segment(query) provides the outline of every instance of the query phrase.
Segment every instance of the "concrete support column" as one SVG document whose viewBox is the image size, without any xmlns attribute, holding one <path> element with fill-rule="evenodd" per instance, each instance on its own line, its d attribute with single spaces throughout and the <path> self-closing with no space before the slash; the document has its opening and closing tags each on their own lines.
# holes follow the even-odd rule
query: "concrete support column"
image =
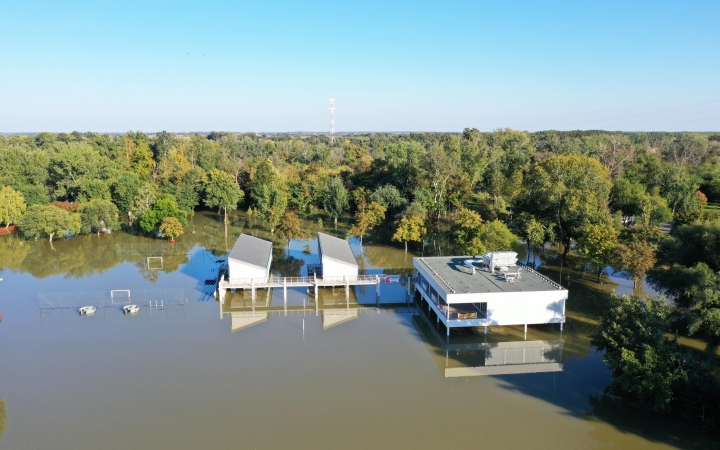
<svg viewBox="0 0 720 450">
<path fill-rule="evenodd" d="M 446 326 L 446 334 L 449 338 L 450 332 L 450 328 L 447 324 Z"/>
<path fill-rule="evenodd" d="M 527 324 L 525 324 L 524 327 L 524 339 L 527 340 Z"/>
<path fill-rule="evenodd" d="M 487 324 L 484 328 L 484 334 L 486 335 L 488 331 L 488 327 Z"/>
<path fill-rule="evenodd" d="M 283 286 L 284 307 L 284 313 L 286 317 L 287 315 L 287 282 L 285 278 Z"/>
</svg>

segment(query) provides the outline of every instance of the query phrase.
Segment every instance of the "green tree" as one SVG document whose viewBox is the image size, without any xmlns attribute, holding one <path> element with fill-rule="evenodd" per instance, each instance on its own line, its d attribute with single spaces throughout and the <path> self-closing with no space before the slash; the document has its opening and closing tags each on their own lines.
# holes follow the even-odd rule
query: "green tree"
<svg viewBox="0 0 720 450">
<path fill-rule="evenodd" d="M 457 159 L 445 151 L 445 149 L 439 146 L 433 146 L 425 155 L 423 159 L 423 168 L 427 175 L 427 180 L 429 184 L 429 192 L 427 208 L 433 211 L 438 221 L 441 214 L 446 211 L 447 189 L 449 180 L 460 173 L 460 169 Z"/>
<path fill-rule="evenodd" d="M 615 270 L 625 272 L 633 279 L 633 288 L 636 289 L 638 280 L 643 280 L 646 274 L 655 264 L 656 260 L 654 246 L 641 243 L 631 242 L 627 244 L 618 244 L 615 249 L 611 264 Z"/>
<path fill-rule="evenodd" d="M 84 233 L 96 232 L 98 235 L 103 229 L 112 230 L 116 230 L 119 228 L 118 217 L 119 214 L 118 209 L 113 203 L 108 200 L 91 200 L 90 202 L 84 203 L 80 206 L 79 210 L 82 225 L 81 230 Z"/>
<path fill-rule="evenodd" d="M 681 365 L 676 341 L 666 337 L 672 317 L 672 310 L 662 302 L 649 299 L 644 300 L 635 296 L 613 296 L 610 307 L 601 319 L 599 328 L 592 338 L 592 344 L 605 353 L 604 360 L 613 373 L 613 382 L 607 389 L 608 393 L 620 396 L 630 403 L 652 412 L 666 413 L 672 411 L 673 404 L 677 398 L 676 394 L 684 385 L 687 380 L 687 374 Z"/>
<path fill-rule="evenodd" d="M 554 156 L 534 166 L 523 182 L 524 191 L 519 197 L 516 205 L 519 210 L 531 214 L 543 223 L 554 224 L 556 233 L 565 246 L 562 258 L 566 258 L 571 246 L 572 240 L 577 238 L 582 227 L 587 224 L 596 224 L 605 221 L 607 216 L 607 200 L 612 185 L 609 176 L 609 170 L 596 159 L 584 156 L 569 155 L 567 156 Z"/>
<path fill-rule="evenodd" d="M 8 186 L 4 186 L 0 191 L 0 223 L 4 223 L 7 229 L 12 224 L 21 219 L 26 209 L 26 205 L 24 197 L 21 193 Z"/>
<path fill-rule="evenodd" d="M 577 249 L 579 253 L 586 257 L 597 272 L 598 282 L 606 266 L 608 266 L 612 263 L 618 241 L 618 232 L 610 222 L 595 224 L 587 224 L 581 229 L 577 240 Z"/>
<path fill-rule="evenodd" d="M 153 204 L 151 209 L 144 214 L 140 221 L 140 228 L 149 233 L 158 228 L 162 220 L 167 217 L 175 217 L 181 224 L 185 225 L 187 222 L 187 212 L 180 210 L 174 197 L 169 194 L 160 194 Z"/>
<path fill-rule="evenodd" d="M 661 179 L 660 193 L 665 198 L 673 213 L 683 211 L 691 210 L 696 207 L 695 194 L 699 186 L 699 179 L 688 173 L 685 169 L 675 166 L 670 166 L 665 169 Z"/>
<path fill-rule="evenodd" d="M 688 330 L 690 334 L 698 334 L 708 342 L 707 353 L 713 356 L 720 343 L 720 273 L 714 271 L 706 264 L 701 262 L 691 267 L 686 267 L 676 264 L 669 268 L 657 268 L 649 271 L 648 280 L 652 286 L 664 294 L 671 297 L 678 315 L 685 316 L 688 320 Z"/>
<path fill-rule="evenodd" d="M 362 210 L 358 210 L 355 216 L 355 222 L 351 227 L 349 231 L 349 235 L 359 237 L 361 247 L 364 235 L 370 230 L 384 221 L 385 217 L 386 208 L 382 205 L 376 202 L 371 202 Z"/>
<path fill-rule="evenodd" d="M 699 262 L 704 262 L 714 271 L 720 271 L 720 220 L 706 223 L 681 225 L 673 230 L 670 238 L 664 240 L 659 244 L 658 257 L 660 263 L 666 265 L 679 264 L 690 268 Z"/>
<path fill-rule="evenodd" d="M 407 200 L 395 186 L 388 184 L 378 188 L 370 195 L 369 200 L 374 201 L 381 204 L 387 208 L 387 212 L 391 217 L 395 217 L 407 204 Z"/>
<path fill-rule="evenodd" d="M 479 230 L 478 240 L 481 245 L 473 249 L 473 254 L 477 254 L 484 253 L 488 251 L 504 251 L 515 250 L 518 246 L 519 242 L 519 238 L 511 232 L 505 223 L 499 220 L 494 220 L 482 223 Z"/>
<path fill-rule="evenodd" d="M 165 217 L 162 221 L 159 230 L 164 235 L 170 236 L 170 240 L 174 240 L 174 238 L 180 236 L 183 232 L 183 226 L 177 218 L 173 217 Z"/>
<path fill-rule="evenodd" d="M 277 186 L 280 181 L 280 176 L 271 159 L 267 158 L 258 165 L 252 178 L 251 191 L 253 193 L 259 188 L 266 186 Z"/>
<path fill-rule="evenodd" d="M 206 176 L 203 170 L 198 167 L 196 167 L 189 170 L 180 183 L 176 186 L 175 195 L 180 209 L 190 212 L 192 214 L 195 207 L 199 205 L 201 196 L 206 182 Z M 241 198 L 238 202 L 239 204 L 244 196 L 244 192 L 243 191 Z"/>
<path fill-rule="evenodd" d="M 334 220 L 335 228 L 337 228 L 337 219 L 349 206 L 349 195 L 347 190 L 339 177 L 333 177 L 328 182 L 324 197 L 324 209 Z"/>
<path fill-rule="evenodd" d="M 393 235 L 392 240 L 405 243 L 405 252 L 407 252 L 407 245 L 408 241 L 422 242 L 423 238 L 427 232 L 426 228 L 424 226 L 424 221 L 420 218 L 416 216 L 402 217 L 395 234 Z"/>
<path fill-rule="evenodd" d="M 480 241 L 480 228 L 483 222 L 479 214 L 471 210 L 462 208 L 459 212 L 456 217 L 451 226 L 451 234 L 456 245 L 460 253 L 471 254 L 480 254 L 484 253 L 483 249 L 485 248 Z"/>
<path fill-rule="evenodd" d="M 277 230 L 277 234 L 279 238 L 288 240 L 288 247 L 290 239 L 306 239 L 307 234 L 301 223 L 299 217 L 294 212 L 288 211 L 283 214 L 282 220 Z"/>
<path fill-rule="evenodd" d="M 145 182 L 140 187 L 135 195 L 134 202 L 134 211 L 128 211 L 128 216 L 132 225 L 133 218 L 136 217 L 142 219 L 151 209 L 157 197 L 155 188 L 153 184 Z"/>
<path fill-rule="evenodd" d="M 122 139 L 124 146 L 124 152 L 125 159 L 131 171 L 135 173 L 142 179 L 147 180 L 152 176 L 156 165 L 153 156 L 148 137 L 144 134 L 140 132 L 131 132 L 124 135 Z"/>
<path fill-rule="evenodd" d="M 131 211 L 134 209 L 135 203 L 135 199 L 142 184 L 138 176 L 133 172 L 126 172 L 121 173 L 117 180 L 112 184 L 112 199 L 119 209 L 130 216 Z"/>
<path fill-rule="evenodd" d="M 234 177 L 228 173 L 213 169 L 208 174 L 208 180 L 205 186 L 205 198 L 204 202 L 207 207 L 218 207 L 224 209 L 224 223 L 227 223 L 227 212 L 228 208 L 232 209 L 236 208 L 238 203 L 243 199 L 244 193 L 235 182 Z"/>
<path fill-rule="evenodd" d="M 44 186 L 40 185 L 22 185 L 17 187 L 17 190 L 22 193 L 25 199 L 27 206 L 30 206 L 36 204 L 45 205 L 49 203 L 48 188 Z"/>
<path fill-rule="evenodd" d="M 255 193 L 256 210 L 258 217 L 267 222 L 270 228 L 271 234 L 274 234 L 275 229 L 281 221 L 287 207 L 287 196 L 283 190 L 273 185 L 263 185 L 258 187 Z"/>
<path fill-rule="evenodd" d="M 621 211 L 626 220 L 630 217 L 635 216 L 639 216 L 643 210 L 643 204 L 647 195 L 645 187 L 639 183 L 622 178 L 615 181 L 611 191 L 611 206 L 614 210 Z"/>
<path fill-rule="evenodd" d="M 393 179 L 402 192 L 406 195 L 411 193 L 421 172 L 421 167 L 422 159 L 425 154 L 425 150 L 421 143 L 409 141 L 389 145 L 385 150 L 385 155 L 388 167 Z"/>
<path fill-rule="evenodd" d="M 33 205 L 26 210 L 23 217 L 18 224 L 22 235 L 27 238 L 33 238 L 48 237 L 51 243 L 55 234 L 63 234 L 69 231 L 74 234 L 80 233 L 81 227 L 81 221 L 80 216 L 76 213 L 71 213 L 67 211 L 51 205 Z"/>
</svg>

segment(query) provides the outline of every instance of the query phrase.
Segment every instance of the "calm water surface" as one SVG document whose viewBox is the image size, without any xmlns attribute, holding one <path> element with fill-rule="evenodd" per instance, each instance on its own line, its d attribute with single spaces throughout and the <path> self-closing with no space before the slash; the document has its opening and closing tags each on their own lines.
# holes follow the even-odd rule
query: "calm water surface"
<svg viewBox="0 0 720 450">
<path fill-rule="evenodd" d="M 601 399 L 601 392 L 611 379 L 600 354 L 592 350 L 587 335 L 594 331 L 591 317 L 601 307 L 604 296 L 618 287 L 618 279 L 607 278 L 601 287 L 575 272 L 564 272 L 563 284 L 570 287 L 569 319 L 562 334 L 553 326 L 531 326 L 526 340 L 520 327 L 496 327 L 486 337 L 478 330 L 455 331 L 448 341 L 432 317 L 409 301 L 403 285 L 382 285 L 379 302 L 373 288 L 355 289 L 347 299 L 343 289 L 321 291 L 318 302 L 301 289 L 289 290 L 290 315 L 274 314 L 247 328 L 232 313 L 247 311 L 249 295 L 230 293 L 223 306 L 207 295 L 213 288 L 204 282 L 216 277 L 218 264 L 242 229 L 262 237 L 268 236 L 244 215 L 235 217 L 226 242 L 222 226 L 212 214 L 197 214 L 174 249 L 160 248 L 161 241 L 117 233 L 107 236 L 87 236 L 54 243 L 20 241 L 15 237 L 0 237 L 0 312 L 0 399 L 1 449 L 396 448 L 717 448 L 716 437 L 686 424 L 624 411 Z M 412 256 L 387 245 L 352 246 L 365 273 L 410 273 Z M 319 262 L 315 240 L 276 245 L 273 270 L 276 275 L 304 276 L 307 264 Z M 518 363 L 522 349 L 560 367 L 552 372 L 472 377 L 473 368 L 500 364 L 501 357 Z M 111 290 L 130 290 L 132 301 L 142 306 L 140 314 L 125 317 L 120 310 L 124 292 L 109 300 Z M 46 308 L 93 301 L 107 305 L 91 317 L 80 317 L 74 308 Z M 282 292 L 258 294 L 270 309 L 282 303 Z M 147 269 L 147 256 L 163 256 L 163 269 Z M 514 364 L 508 370 L 532 372 L 531 364 Z M 336 321 L 344 308 L 361 312 Z M 147 301 L 161 301 L 165 309 L 146 308 Z M 554 269 L 547 269 L 550 276 L 560 277 Z M 619 279 L 623 290 L 630 283 Z"/>
</svg>

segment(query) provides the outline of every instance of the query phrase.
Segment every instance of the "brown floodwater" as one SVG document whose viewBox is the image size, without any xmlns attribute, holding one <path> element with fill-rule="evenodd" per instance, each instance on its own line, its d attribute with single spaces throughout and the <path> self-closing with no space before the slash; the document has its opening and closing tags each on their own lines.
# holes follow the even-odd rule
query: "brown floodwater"
<svg viewBox="0 0 720 450">
<path fill-rule="evenodd" d="M 602 391 L 611 379 L 600 354 L 591 347 L 588 335 L 595 331 L 593 321 L 610 292 L 631 286 L 629 281 L 605 275 L 601 286 L 580 271 L 563 269 L 563 284 L 569 287 L 568 321 L 562 333 L 553 326 L 530 326 L 526 337 L 520 327 L 491 327 L 488 335 L 473 329 L 454 330 L 449 340 L 428 313 L 416 305 L 403 284 L 382 284 L 379 299 L 373 287 L 353 290 L 347 298 L 343 289 L 322 289 L 318 299 L 302 289 L 289 289 L 287 316 L 281 310 L 282 292 L 260 292 L 255 308 L 243 292 L 230 293 L 222 305 L 210 295 L 219 264 L 241 231 L 270 237 L 252 217 L 234 215 L 227 240 L 217 214 L 197 213 L 174 247 L 159 240 L 119 233 L 48 242 L 23 242 L 16 236 L 0 237 L 0 399 L 0 449 L 18 449 L 377 448 L 718 448 L 717 436 L 684 422 L 627 411 L 602 398 Z M 384 230 L 352 245 L 364 273 L 412 273 L 412 255 L 387 242 Z M 307 264 L 318 263 L 316 240 L 276 242 L 272 272 L 280 276 L 304 276 Z M 139 314 L 124 317 L 120 309 L 128 294 L 142 307 Z M 101 306 L 93 316 L 80 317 L 75 306 L 86 303 Z M 421 253 L 438 254 L 449 250 L 431 242 Z M 559 270 L 552 266 L 540 269 L 559 280 Z M 311 232 L 319 230 L 315 223 L 305 223 Z M 160 302 L 162 307 L 148 308 L 148 302 Z M 248 320 L 252 314 L 261 314 L 261 320 Z"/>
</svg>

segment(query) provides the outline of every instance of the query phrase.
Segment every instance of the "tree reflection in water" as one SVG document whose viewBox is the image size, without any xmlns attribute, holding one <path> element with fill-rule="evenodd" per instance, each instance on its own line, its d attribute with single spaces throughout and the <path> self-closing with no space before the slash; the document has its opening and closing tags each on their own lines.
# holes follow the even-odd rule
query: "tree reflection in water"
<svg viewBox="0 0 720 450">
<path fill-rule="evenodd" d="M 5 404 L 1 398 L 0 401 L 0 437 L 2 437 L 5 427 L 7 412 L 6 414 L 6 409 Z"/>
</svg>

